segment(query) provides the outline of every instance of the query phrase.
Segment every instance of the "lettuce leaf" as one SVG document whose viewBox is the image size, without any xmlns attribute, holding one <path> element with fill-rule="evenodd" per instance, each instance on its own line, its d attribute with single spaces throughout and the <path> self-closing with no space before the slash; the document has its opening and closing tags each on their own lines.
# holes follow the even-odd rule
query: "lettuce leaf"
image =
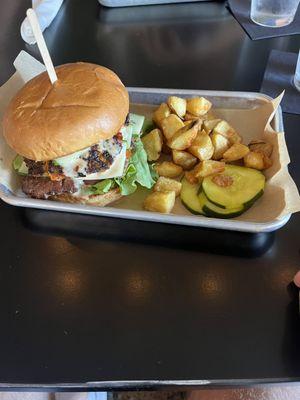
<svg viewBox="0 0 300 400">
<path fill-rule="evenodd" d="M 105 179 L 93 185 L 85 185 L 84 190 L 84 194 L 89 195 L 100 195 L 106 193 L 111 189 L 113 188 L 114 184 L 114 183 L 113 179 Z"/>
<path fill-rule="evenodd" d="M 141 131 L 141 136 L 142 136 L 148 133 L 155 128 L 155 126 L 152 120 L 147 118 L 145 118 Z"/>
<path fill-rule="evenodd" d="M 139 137 L 135 137 L 135 150 L 129 162 L 126 172 L 124 176 L 120 178 L 115 178 L 115 182 L 120 188 L 122 194 L 127 195 L 133 193 L 137 188 L 137 183 L 142 186 L 150 189 L 155 183 L 155 175 L 153 175 L 152 167 L 148 165 L 147 159 L 147 155 L 145 151 L 142 143 Z"/>
<path fill-rule="evenodd" d="M 129 165 L 124 176 L 120 178 L 115 178 L 116 183 L 119 187 L 122 195 L 128 195 L 133 193 L 137 189 L 136 180 L 136 168 L 133 164 L 129 164 Z"/>
<path fill-rule="evenodd" d="M 25 176 L 28 175 L 28 168 L 24 160 L 23 156 L 18 155 L 13 159 L 12 164 L 12 166 L 16 173 L 21 176 Z"/>
<path fill-rule="evenodd" d="M 18 155 L 13 159 L 13 162 L 12 163 L 14 170 L 18 172 L 22 165 L 23 161 L 24 160 L 22 156 Z"/>
</svg>

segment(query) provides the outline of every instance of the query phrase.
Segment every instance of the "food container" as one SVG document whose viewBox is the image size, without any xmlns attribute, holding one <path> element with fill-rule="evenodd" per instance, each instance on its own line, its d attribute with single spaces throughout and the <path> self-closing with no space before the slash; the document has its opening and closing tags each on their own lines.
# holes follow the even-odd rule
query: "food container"
<svg viewBox="0 0 300 400">
<path fill-rule="evenodd" d="M 213 228 L 249 232 L 268 232 L 276 230 L 283 226 L 290 219 L 290 214 L 286 214 L 281 218 L 277 218 L 265 220 L 260 200 L 254 205 L 255 211 L 259 211 L 255 217 L 246 215 L 249 211 L 237 218 L 231 219 L 216 219 L 192 214 L 184 208 L 178 198 L 172 214 L 163 214 L 145 211 L 142 208 L 143 199 L 149 191 L 140 188 L 133 195 L 127 196 L 107 207 L 98 207 L 74 204 L 67 204 L 53 201 L 28 198 L 19 190 L 14 193 L 0 183 L 0 197 L 7 203 L 15 206 L 35 208 L 102 216 L 140 220 L 155 222 Z M 175 95 L 184 97 L 203 96 L 211 101 L 216 112 L 222 109 L 225 115 L 233 115 L 237 114 L 244 115 L 243 121 L 246 127 L 256 109 L 270 104 L 270 98 L 260 93 L 193 90 L 171 89 L 135 88 L 128 88 L 130 96 L 131 112 L 143 114 L 149 117 L 156 105 L 164 101 L 171 95 Z M 281 110 L 278 106 L 271 124 L 273 129 L 277 132 L 283 132 L 283 126 Z M 272 201 L 276 204 L 276 199 L 273 195 Z"/>
</svg>

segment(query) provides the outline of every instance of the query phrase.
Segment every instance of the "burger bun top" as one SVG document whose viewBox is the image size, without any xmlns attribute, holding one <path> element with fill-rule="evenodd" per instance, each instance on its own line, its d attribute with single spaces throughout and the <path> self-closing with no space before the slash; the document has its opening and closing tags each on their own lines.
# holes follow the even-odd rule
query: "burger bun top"
<svg viewBox="0 0 300 400">
<path fill-rule="evenodd" d="M 56 68 L 58 80 L 52 85 L 46 72 L 42 73 L 26 83 L 10 102 L 4 114 L 3 125 L 4 136 L 7 142 L 18 154 L 35 161 L 47 161 L 70 154 L 90 146 L 102 140 L 108 139 L 115 135 L 123 125 L 129 110 L 129 103 L 128 92 L 117 75 L 109 69 L 95 64 L 79 62 L 62 65 Z"/>
</svg>

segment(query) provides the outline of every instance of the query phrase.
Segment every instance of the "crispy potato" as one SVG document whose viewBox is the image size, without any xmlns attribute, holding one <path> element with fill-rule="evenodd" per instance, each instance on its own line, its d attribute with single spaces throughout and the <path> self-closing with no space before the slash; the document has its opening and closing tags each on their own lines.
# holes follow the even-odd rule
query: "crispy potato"
<svg viewBox="0 0 300 400">
<path fill-rule="evenodd" d="M 188 148 L 191 144 L 197 135 L 198 130 L 200 125 L 200 122 L 196 120 L 197 121 L 192 121 L 187 125 L 178 130 L 167 143 L 170 148 L 176 150 L 184 150 Z"/>
<path fill-rule="evenodd" d="M 229 140 L 225 137 L 220 134 L 216 133 L 212 133 L 211 135 L 211 139 L 214 149 L 213 157 L 211 157 L 215 160 L 220 160 L 223 156 L 224 153 L 230 146 Z"/>
<path fill-rule="evenodd" d="M 153 116 L 153 120 L 157 126 L 161 128 L 161 121 L 165 118 L 169 116 L 171 112 L 167 104 L 165 103 L 163 103 L 154 111 Z"/>
<path fill-rule="evenodd" d="M 199 118 L 200 117 L 191 114 L 187 112 L 184 117 L 184 120 L 187 121 L 195 120 Z"/>
<path fill-rule="evenodd" d="M 213 130 L 214 133 L 218 133 L 224 136 L 229 139 L 230 143 L 232 144 L 236 143 L 240 143 L 242 141 L 240 136 L 234 129 L 234 128 L 229 125 L 227 121 L 221 120 L 215 127 Z"/>
<path fill-rule="evenodd" d="M 266 169 L 270 168 L 273 164 L 272 160 L 267 155 L 263 154 L 264 164 L 264 169 Z"/>
<path fill-rule="evenodd" d="M 223 172 L 225 168 L 225 163 L 223 162 L 211 160 L 205 160 L 201 162 L 199 167 L 197 171 L 197 176 L 203 178 L 205 177 L 216 173 Z"/>
<path fill-rule="evenodd" d="M 229 142 L 232 144 L 241 143 L 242 141 L 242 139 L 240 135 L 236 132 L 234 132 L 236 133 L 229 138 Z"/>
<path fill-rule="evenodd" d="M 250 150 L 249 150 L 248 146 L 244 145 L 240 143 L 234 143 L 229 149 L 225 151 L 223 155 L 223 159 L 228 162 L 233 161 L 235 161 L 243 158 L 248 154 Z"/>
<path fill-rule="evenodd" d="M 270 157 L 272 154 L 273 148 L 272 144 L 265 142 L 261 140 L 253 140 L 248 145 L 251 151 L 263 153 L 264 154 L 268 157 Z"/>
<path fill-rule="evenodd" d="M 246 167 L 253 168 L 259 170 L 263 170 L 264 168 L 264 156 L 263 154 L 258 152 L 250 151 L 244 158 L 244 164 Z"/>
<path fill-rule="evenodd" d="M 210 136 L 204 131 L 198 132 L 198 133 L 196 137 L 193 141 L 191 145 L 187 150 L 201 161 L 206 160 L 210 160 L 213 155 L 214 151 L 214 147 L 211 140 Z"/>
<path fill-rule="evenodd" d="M 165 192 L 170 191 L 174 191 L 176 196 L 178 196 L 180 193 L 182 185 L 181 182 L 176 181 L 176 180 L 160 176 L 157 181 L 153 189 L 154 191 Z"/>
<path fill-rule="evenodd" d="M 208 133 L 210 133 L 221 120 L 219 119 L 215 119 L 209 120 L 210 119 L 203 121 L 204 130 Z"/>
<path fill-rule="evenodd" d="M 203 97 L 196 97 L 187 100 L 187 112 L 193 115 L 200 116 L 202 116 L 206 114 L 210 109 L 212 105 L 208 100 Z"/>
<path fill-rule="evenodd" d="M 182 167 L 173 163 L 174 162 L 164 161 L 161 163 L 154 166 L 156 167 L 154 167 L 159 176 L 163 176 L 169 178 L 174 178 L 180 175 L 183 171 Z"/>
<path fill-rule="evenodd" d="M 223 120 L 221 120 L 214 128 L 214 133 L 217 133 L 222 135 L 228 138 L 236 131 L 231 127 L 227 121 Z"/>
<path fill-rule="evenodd" d="M 181 166 L 184 170 L 189 170 L 195 166 L 197 162 L 197 158 L 195 157 L 191 154 L 185 151 L 173 150 L 172 151 L 172 155 L 174 163 Z"/>
<path fill-rule="evenodd" d="M 273 164 L 271 158 L 262 152 L 260 151 L 250 151 L 244 158 L 244 165 L 247 167 L 253 168 L 258 170 L 262 170 L 270 168 Z"/>
<path fill-rule="evenodd" d="M 188 181 L 193 184 L 200 182 L 205 177 L 216 173 L 223 172 L 225 168 L 225 164 L 224 162 L 209 160 L 204 160 L 195 166 L 194 169 L 185 173 L 185 176 Z"/>
<path fill-rule="evenodd" d="M 184 124 L 180 118 L 176 115 L 174 114 L 170 114 L 169 116 L 165 118 L 161 121 L 161 125 L 163 133 L 166 139 L 167 140 L 171 139 L 175 132 L 182 128 Z"/>
<path fill-rule="evenodd" d="M 175 202 L 175 192 L 173 191 L 168 191 L 164 192 L 160 191 L 156 191 L 148 195 L 145 199 L 143 205 L 145 210 L 164 213 L 170 213 L 174 206 Z"/>
<path fill-rule="evenodd" d="M 237 144 L 242 142 L 242 139 L 240 135 L 236 132 L 229 138 L 228 137 L 230 144 Z"/>
<path fill-rule="evenodd" d="M 202 182 L 203 178 L 199 177 L 196 176 L 194 169 L 193 170 L 185 172 L 185 177 L 188 181 L 190 183 L 193 185 Z"/>
<path fill-rule="evenodd" d="M 156 161 L 159 157 L 162 149 L 162 145 L 163 143 L 161 133 L 159 129 L 155 129 L 150 132 L 144 136 L 143 136 L 141 140 L 142 140 L 144 148 L 147 154 L 148 161 Z"/>
<path fill-rule="evenodd" d="M 186 113 L 186 99 L 174 96 L 170 96 L 167 102 L 170 109 L 174 112 L 181 118 L 183 118 Z"/>
<path fill-rule="evenodd" d="M 188 121 L 183 121 L 184 126 L 186 126 L 190 124 L 191 120 L 186 120 Z M 196 119 L 197 119 L 197 118 L 196 117 Z"/>
</svg>

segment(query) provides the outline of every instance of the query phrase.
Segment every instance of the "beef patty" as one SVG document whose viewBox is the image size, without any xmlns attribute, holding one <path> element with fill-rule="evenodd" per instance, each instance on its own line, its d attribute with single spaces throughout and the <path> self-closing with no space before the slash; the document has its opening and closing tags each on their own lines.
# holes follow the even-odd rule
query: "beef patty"
<svg viewBox="0 0 300 400">
<path fill-rule="evenodd" d="M 70 178 L 66 178 L 61 180 L 55 181 L 50 180 L 49 178 L 43 177 L 26 176 L 23 180 L 22 185 L 22 189 L 25 194 L 33 198 L 42 199 L 46 199 L 50 196 L 59 195 L 65 193 L 72 193 L 77 192 L 73 180 Z"/>
</svg>

